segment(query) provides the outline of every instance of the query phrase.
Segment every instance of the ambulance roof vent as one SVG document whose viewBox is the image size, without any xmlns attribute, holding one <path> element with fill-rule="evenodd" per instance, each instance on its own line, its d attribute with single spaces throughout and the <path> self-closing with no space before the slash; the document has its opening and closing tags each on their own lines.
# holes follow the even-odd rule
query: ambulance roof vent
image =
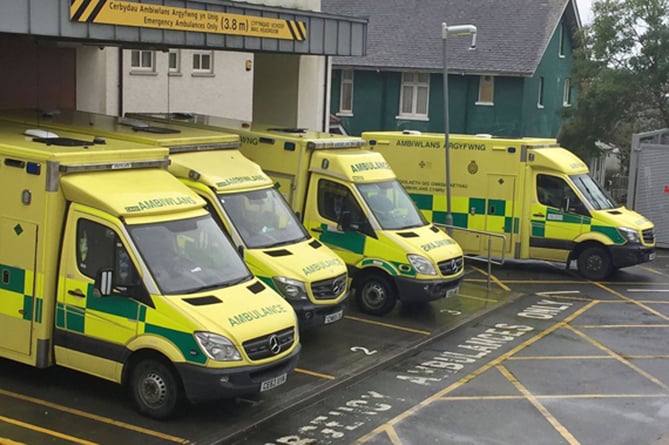
<svg viewBox="0 0 669 445">
<path fill-rule="evenodd" d="M 479 133 L 475 135 L 477 136 L 475 137 L 481 138 L 492 139 L 493 137 L 493 135 L 492 134 L 484 133 Z"/>
<path fill-rule="evenodd" d="M 421 131 L 415 130 L 408 130 L 406 129 L 402 131 L 403 134 L 408 135 L 421 135 L 422 133 Z"/>
<path fill-rule="evenodd" d="M 46 130 L 38 129 L 29 129 L 25 130 L 24 135 L 29 136 L 35 138 L 39 138 L 43 139 L 48 138 L 58 138 L 59 136 L 55 133 Z"/>
<path fill-rule="evenodd" d="M 118 121 L 120 125 L 128 126 L 135 131 L 142 131 L 151 133 L 162 134 L 177 134 L 182 131 L 176 129 L 164 127 L 158 127 L 149 125 L 146 121 L 131 118 L 121 117 Z"/>
</svg>

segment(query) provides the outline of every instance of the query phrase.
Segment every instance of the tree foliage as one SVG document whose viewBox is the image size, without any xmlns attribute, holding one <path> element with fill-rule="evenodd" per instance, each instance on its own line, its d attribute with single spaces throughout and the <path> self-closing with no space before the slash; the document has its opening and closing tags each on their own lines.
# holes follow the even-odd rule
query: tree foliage
<svg viewBox="0 0 669 445">
<path fill-rule="evenodd" d="M 591 25 L 583 28 L 580 32 L 572 70 L 572 82 L 579 86 L 576 106 L 563 112 L 566 122 L 560 137 L 561 143 L 583 157 L 588 158 L 596 153 L 595 141 L 618 147 L 622 156 L 621 165 L 627 166 L 632 133 L 640 132 L 669 127 L 669 0 L 595 0 L 593 7 L 594 20 Z"/>
</svg>

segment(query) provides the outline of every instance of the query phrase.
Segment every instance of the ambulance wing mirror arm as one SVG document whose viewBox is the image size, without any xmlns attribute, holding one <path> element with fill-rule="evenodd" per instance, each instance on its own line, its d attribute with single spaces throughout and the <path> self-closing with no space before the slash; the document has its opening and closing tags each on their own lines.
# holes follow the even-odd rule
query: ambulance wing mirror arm
<svg viewBox="0 0 669 445">
<path fill-rule="evenodd" d="M 350 210 L 343 210 L 340 214 L 338 222 L 339 229 L 343 231 L 348 231 L 352 229 L 352 224 L 351 222 L 352 218 L 352 214 Z"/>
<path fill-rule="evenodd" d="M 94 291 L 96 296 L 100 296 L 105 297 L 111 295 L 113 290 L 113 282 L 114 274 L 112 269 L 100 269 L 96 275 L 94 286 Z"/>
<path fill-rule="evenodd" d="M 125 284 L 120 286 L 114 283 L 115 275 L 113 269 L 100 269 L 96 275 L 94 283 L 94 295 L 100 297 L 108 297 L 116 293 L 128 296 L 146 304 L 151 307 L 154 307 L 149 294 L 146 289 L 140 281 L 134 280 L 130 283 Z"/>
</svg>

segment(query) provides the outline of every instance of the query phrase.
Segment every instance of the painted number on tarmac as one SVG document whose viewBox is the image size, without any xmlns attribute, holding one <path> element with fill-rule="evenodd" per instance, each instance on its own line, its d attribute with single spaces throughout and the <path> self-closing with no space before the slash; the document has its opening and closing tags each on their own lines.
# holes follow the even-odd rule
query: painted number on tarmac
<svg viewBox="0 0 669 445">
<path fill-rule="evenodd" d="M 362 352 L 366 355 L 370 356 L 378 352 L 377 350 L 371 350 L 371 351 L 365 347 L 359 346 L 355 346 L 350 348 L 350 350 L 353 352 Z"/>
</svg>

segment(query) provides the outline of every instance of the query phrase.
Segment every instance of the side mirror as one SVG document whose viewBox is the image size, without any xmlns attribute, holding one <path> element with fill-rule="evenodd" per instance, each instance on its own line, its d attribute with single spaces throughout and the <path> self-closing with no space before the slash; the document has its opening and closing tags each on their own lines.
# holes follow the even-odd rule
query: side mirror
<svg viewBox="0 0 669 445">
<path fill-rule="evenodd" d="M 96 275 L 94 286 L 94 290 L 95 294 L 103 297 L 108 296 L 112 294 L 113 286 L 113 273 L 112 269 L 100 269 Z"/>
<path fill-rule="evenodd" d="M 570 199 L 569 197 L 565 197 L 563 200 L 562 206 L 562 210 L 566 212 L 569 212 L 570 210 Z"/>
</svg>

